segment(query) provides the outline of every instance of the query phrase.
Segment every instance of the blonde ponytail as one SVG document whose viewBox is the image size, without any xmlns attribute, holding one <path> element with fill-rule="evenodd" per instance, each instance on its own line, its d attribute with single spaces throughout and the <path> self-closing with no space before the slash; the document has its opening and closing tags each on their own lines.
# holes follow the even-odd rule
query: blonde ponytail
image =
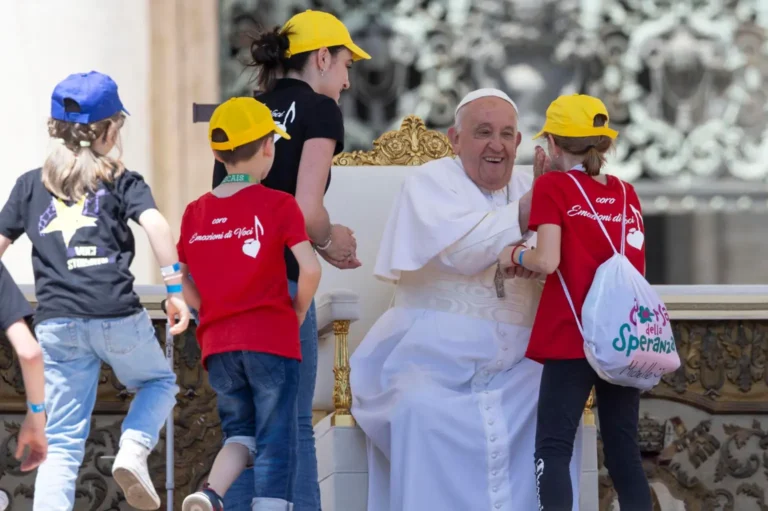
<svg viewBox="0 0 768 511">
<path fill-rule="evenodd" d="M 593 145 L 591 145 L 585 154 L 583 165 L 587 174 L 590 176 L 596 176 L 600 174 L 601 169 L 605 162 L 604 155 Z"/>
<path fill-rule="evenodd" d="M 112 117 L 90 124 L 71 123 L 53 119 L 48 120 L 48 130 L 53 142 L 42 167 L 42 180 L 45 187 L 52 193 L 62 199 L 76 201 L 83 197 L 86 193 L 95 191 L 100 182 L 112 183 L 124 172 L 124 166 L 120 160 L 122 152 L 118 138 L 117 146 L 119 155 L 115 158 L 97 153 L 92 149 L 92 144 L 99 139 L 105 140 L 113 124 L 118 131 L 124 122 L 124 115 L 120 113 Z"/>
<path fill-rule="evenodd" d="M 591 176 L 598 176 L 606 162 L 605 153 L 613 148 L 613 139 L 605 135 L 582 137 L 567 137 L 552 134 L 553 142 L 564 151 L 571 154 L 576 155 L 583 156 L 582 163 L 587 174 Z M 603 126 L 608 122 L 608 118 L 602 114 L 597 114 L 593 121 L 593 127 L 599 127 Z"/>
</svg>

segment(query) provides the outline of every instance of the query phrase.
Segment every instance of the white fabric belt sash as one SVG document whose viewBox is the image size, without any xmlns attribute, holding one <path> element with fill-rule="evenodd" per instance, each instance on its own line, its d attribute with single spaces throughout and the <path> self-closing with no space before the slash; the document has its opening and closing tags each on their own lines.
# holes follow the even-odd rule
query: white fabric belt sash
<svg viewBox="0 0 768 511">
<path fill-rule="evenodd" d="M 505 280 L 506 297 L 497 298 L 493 282 L 495 271 L 495 266 L 475 276 L 467 276 L 442 272 L 427 268 L 414 272 L 403 272 L 395 293 L 394 306 L 415 309 L 426 309 L 467 316 L 501 323 L 527 327 L 531 327 L 535 316 L 541 292 L 542 285 L 539 281 L 516 279 Z"/>
</svg>

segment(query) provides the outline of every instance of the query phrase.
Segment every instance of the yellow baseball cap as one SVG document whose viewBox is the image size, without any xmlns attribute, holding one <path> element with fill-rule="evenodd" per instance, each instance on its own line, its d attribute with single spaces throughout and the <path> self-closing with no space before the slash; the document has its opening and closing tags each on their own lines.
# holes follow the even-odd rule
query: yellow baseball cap
<svg viewBox="0 0 768 511">
<path fill-rule="evenodd" d="M 259 139 L 272 132 L 276 132 L 285 139 L 291 138 L 285 131 L 276 125 L 267 106 L 251 97 L 236 97 L 228 100 L 217 107 L 211 117 L 209 124 L 209 138 L 212 149 L 217 150 L 233 150 L 238 147 Z M 229 141 L 223 142 L 214 142 L 211 135 L 215 129 L 223 129 Z"/>
<path fill-rule="evenodd" d="M 614 139 L 618 136 L 618 132 L 610 128 L 607 120 L 605 126 L 597 127 L 593 126 L 595 116 L 600 114 L 609 119 L 607 109 L 600 99 L 588 95 L 578 94 L 560 96 L 551 103 L 546 112 L 546 118 L 544 127 L 533 139 L 539 138 L 545 133 L 567 137 L 586 137 L 603 135 Z"/>
<path fill-rule="evenodd" d="M 330 13 L 307 10 L 294 16 L 283 25 L 282 32 L 289 31 L 288 37 L 290 44 L 287 56 L 317 50 L 324 47 L 343 46 L 350 50 L 355 61 L 372 58 L 368 54 L 353 42 L 349 32 L 343 23 Z"/>
</svg>

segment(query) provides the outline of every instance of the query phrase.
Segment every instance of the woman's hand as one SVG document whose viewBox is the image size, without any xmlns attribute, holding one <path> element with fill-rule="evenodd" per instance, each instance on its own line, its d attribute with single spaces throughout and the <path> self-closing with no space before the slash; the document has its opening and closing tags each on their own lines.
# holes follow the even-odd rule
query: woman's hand
<svg viewBox="0 0 768 511">
<path fill-rule="evenodd" d="M 335 223 L 331 228 L 331 244 L 327 250 L 319 251 L 322 257 L 331 264 L 336 267 L 342 269 L 348 269 L 360 267 L 361 263 L 356 259 L 356 242 L 353 231 L 347 227 Z"/>
<path fill-rule="evenodd" d="M 327 262 L 336 268 L 344 270 L 349 269 L 354 269 L 363 265 L 357 258 L 355 253 L 354 253 L 346 259 L 340 261 L 332 259 L 324 252 L 319 252 L 319 255 Z"/>
</svg>

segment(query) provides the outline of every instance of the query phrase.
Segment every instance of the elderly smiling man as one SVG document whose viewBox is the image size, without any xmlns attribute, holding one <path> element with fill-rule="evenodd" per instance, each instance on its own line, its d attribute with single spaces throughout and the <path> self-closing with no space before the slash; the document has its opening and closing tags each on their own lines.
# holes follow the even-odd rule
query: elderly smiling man
<svg viewBox="0 0 768 511">
<path fill-rule="evenodd" d="M 513 165 L 521 138 L 517 128 L 518 109 L 507 95 L 495 89 L 482 89 L 469 94 L 457 107 L 455 125 L 448 133 L 457 157 L 426 163 L 406 179 L 385 228 L 375 268 L 376 277 L 397 282 L 394 304 L 376 323 L 351 358 L 352 412 L 368 438 L 369 482 L 368 511 L 529 511 L 538 509 L 534 450 L 537 406 L 541 366 L 524 357 L 541 290 L 541 282 L 531 274 L 503 275 L 496 262 L 505 246 L 526 242 L 532 183 L 545 166 L 543 153 L 537 153 L 533 174 Z M 571 467 L 574 495 L 578 495 L 580 453 L 577 448 Z"/>
</svg>

